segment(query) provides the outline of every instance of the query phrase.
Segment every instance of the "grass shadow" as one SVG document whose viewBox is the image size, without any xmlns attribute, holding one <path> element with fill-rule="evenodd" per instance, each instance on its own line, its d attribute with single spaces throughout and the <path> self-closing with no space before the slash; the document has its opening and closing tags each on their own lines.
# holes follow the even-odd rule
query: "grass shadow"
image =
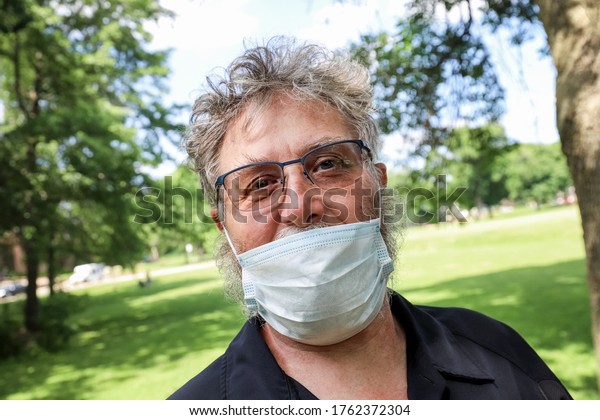
<svg viewBox="0 0 600 420">
<path fill-rule="evenodd" d="M 214 272 L 198 277 L 190 273 L 155 280 L 151 287 L 141 288 L 133 282 L 110 286 L 102 286 L 91 295 L 89 308 L 79 316 L 80 333 L 69 348 L 59 353 L 41 353 L 33 358 L 20 358 L 0 363 L 3 374 L 0 378 L 0 398 L 18 397 L 34 390 L 31 398 L 42 399 L 93 399 L 99 388 L 143 374 L 144 370 L 160 365 L 167 365 L 191 354 L 202 355 L 204 351 L 222 352 L 237 332 L 244 319 L 238 306 L 224 301 L 220 277 Z M 207 362 L 199 362 L 199 366 L 190 366 L 189 378 L 204 366 Z"/>
<path fill-rule="evenodd" d="M 592 341 L 590 313 L 584 260 L 578 259 L 545 266 L 534 266 L 447 280 L 441 285 L 402 288 L 401 284 L 397 287 L 400 293 L 416 304 L 447 307 L 464 307 L 478 311 L 504 322 L 517 330 L 544 359 L 562 380 L 570 391 L 581 398 L 599 398 L 596 391 L 596 374 Z"/>
</svg>

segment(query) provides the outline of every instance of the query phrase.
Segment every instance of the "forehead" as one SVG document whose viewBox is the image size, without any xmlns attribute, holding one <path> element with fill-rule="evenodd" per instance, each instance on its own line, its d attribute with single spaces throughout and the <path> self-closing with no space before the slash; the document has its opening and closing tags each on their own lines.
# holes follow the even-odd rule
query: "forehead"
<svg viewBox="0 0 600 420">
<path fill-rule="evenodd" d="M 231 123 L 227 130 L 222 143 L 219 164 L 220 172 L 222 173 L 251 162 L 271 160 L 276 161 L 283 161 L 297 158 L 311 149 L 329 141 L 335 140 L 356 139 L 355 130 L 334 107 L 318 100 L 295 100 L 284 94 L 278 94 L 263 104 L 249 103 L 235 121 Z"/>
</svg>

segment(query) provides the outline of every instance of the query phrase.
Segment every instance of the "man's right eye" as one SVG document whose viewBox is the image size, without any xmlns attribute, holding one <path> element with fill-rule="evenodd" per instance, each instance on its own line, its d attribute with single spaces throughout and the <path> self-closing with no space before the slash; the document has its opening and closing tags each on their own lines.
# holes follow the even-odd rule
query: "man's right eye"
<svg viewBox="0 0 600 420">
<path fill-rule="evenodd" d="M 277 179 L 270 177 L 262 177 L 260 178 L 255 180 L 250 184 L 249 189 L 255 191 L 269 188 L 278 182 L 278 179 Z"/>
<path fill-rule="evenodd" d="M 271 175 L 263 176 L 258 176 L 251 180 L 247 182 L 243 183 L 244 188 L 243 189 L 242 195 L 246 197 L 253 197 L 253 199 L 266 197 L 272 194 L 279 186 L 281 182 L 280 178 L 276 176 Z"/>
</svg>

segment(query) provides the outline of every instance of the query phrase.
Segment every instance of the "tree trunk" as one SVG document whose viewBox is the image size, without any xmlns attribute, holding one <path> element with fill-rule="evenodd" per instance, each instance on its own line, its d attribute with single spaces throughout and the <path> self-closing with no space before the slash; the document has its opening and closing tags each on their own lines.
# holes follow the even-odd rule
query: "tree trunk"
<svg viewBox="0 0 600 420">
<path fill-rule="evenodd" d="M 24 309 L 25 313 L 25 326 L 29 332 L 35 332 L 39 330 L 39 302 L 37 294 L 37 281 L 39 270 L 39 259 L 35 248 L 28 244 L 26 242 L 24 247 L 26 255 L 27 277 L 26 300 Z"/>
<path fill-rule="evenodd" d="M 579 203 L 587 261 L 587 270 L 592 322 L 592 331 L 598 368 L 597 375 L 598 387 L 600 391 L 600 3 L 596 0 L 536 0 L 540 8 L 540 18 L 546 30 L 551 51 L 557 70 L 556 91 L 557 113 L 557 124 L 561 139 L 562 146 L 573 180 Z"/>
<path fill-rule="evenodd" d="M 55 250 L 52 243 L 48 246 L 47 255 L 47 269 L 48 285 L 50 297 L 54 295 L 54 288 L 56 273 L 55 254 Z"/>
</svg>

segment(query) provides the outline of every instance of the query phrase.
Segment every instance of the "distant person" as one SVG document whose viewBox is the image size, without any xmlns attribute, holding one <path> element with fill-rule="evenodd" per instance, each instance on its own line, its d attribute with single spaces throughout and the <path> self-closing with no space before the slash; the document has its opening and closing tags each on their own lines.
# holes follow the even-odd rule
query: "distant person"
<svg viewBox="0 0 600 420">
<path fill-rule="evenodd" d="M 569 393 L 531 347 L 511 328 L 484 315 L 464 309 L 415 306 L 387 286 L 395 255 L 394 227 L 381 217 L 380 190 L 387 185 L 386 165 L 377 161 L 380 140 L 372 109 L 372 93 L 367 70 L 346 57 L 337 56 L 317 46 L 298 43 L 286 38 L 275 38 L 265 45 L 249 49 L 229 66 L 224 77 L 211 79 L 208 90 L 197 99 L 186 138 L 186 148 L 212 206 L 211 215 L 225 239 L 218 262 L 226 277 L 227 291 L 246 306 L 249 318 L 224 354 L 170 397 L 180 399 L 570 399 Z"/>
<path fill-rule="evenodd" d="M 139 280 L 138 283 L 139 287 L 148 287 L 152 285 L 152 280 L 149 271 L 146 271 L 145 276 L 145 280 Z"/>
</svg>

